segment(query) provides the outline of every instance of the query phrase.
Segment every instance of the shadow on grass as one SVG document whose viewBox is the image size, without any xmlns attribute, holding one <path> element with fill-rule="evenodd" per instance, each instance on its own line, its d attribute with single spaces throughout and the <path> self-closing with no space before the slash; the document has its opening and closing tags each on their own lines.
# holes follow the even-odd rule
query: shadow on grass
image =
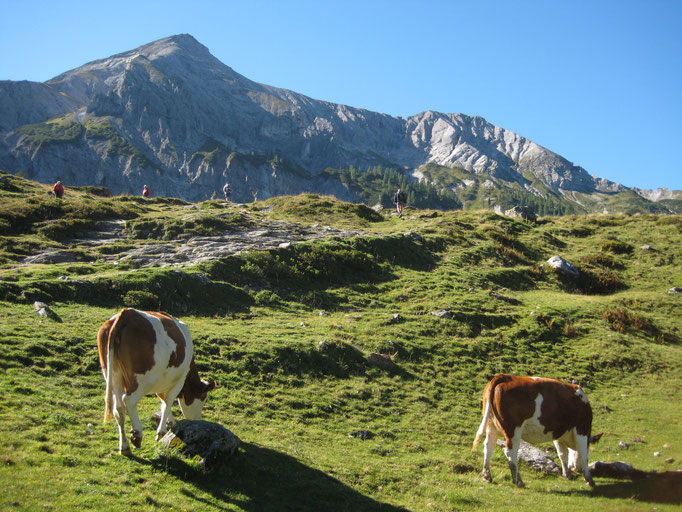
<svg viewBox="0 0 682 512">
<path fill-rule="evenodd" d="M 585 494 L 614 499 L 631 499 L 636 501 L 663 504 L 682 504 L 682 472 L 669 471 L 660 473 L 650 472 L 644 472 L 631 480 L 608 480 L 602 483 L 597 479 L 597 486 L 591 490 L 586 489 L 577 492 L 581 494 Z M 575 491 L 564 493 L 567 494 L 575 494 Z"/>
<path fill-rule="evenodd" d="M 211 495 L 220 502 L 237 506 L 246 511 L 256 512 L 269 511 L 359 511 L 404 512 L 408 510 L 377 501 L 362 494 L 323 472 L 305 465 L 293 457 L 262 446 L 242 442 L 238 452 L 228 463 L 208 474 L 204 474 L 180 458 L 174 457 L 158 459 L 153 462 L 156 467 Z M 204 497 L 198 496 L 186 488 L 183 493 L 187 496 L 220 509 L 222 508 Z"/>
</svg>

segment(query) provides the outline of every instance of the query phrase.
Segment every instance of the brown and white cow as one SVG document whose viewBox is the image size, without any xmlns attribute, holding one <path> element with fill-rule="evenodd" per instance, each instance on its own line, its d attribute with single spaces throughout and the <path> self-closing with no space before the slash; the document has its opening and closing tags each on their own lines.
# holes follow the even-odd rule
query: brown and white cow
<svg viewBox="0 0 682 512">
<path fill-rule="evenodd" d="M 553 441 L 561 462 L 563 476 L 572 479 L 571 468 L 583 471 L 585 479 L 591 487 L 595 485 L 588 467 L 588 449 L 591 435 L 592 411 L 588 400 L 581 386 L 547 378 L 497 374 L 486 386 L 483 393 L 483 418 L 473 443 L 472 452 L 476 448 L 485 431 L 483 478 L 492 483 L 489 464 L 498 436 L 503 435 L 506 442 L 504 453 L 508 460 L 513 482 L 519 487 L 525 486 L 518 472 L 518 451 L 522 439 L 530 443 Z M 566 461 L 568 450 L 570 461 Z"/>
<path fill-rule="evenodd" d="M 189 419 L 200 419 L 203 406 L 207 398 L 207 393 L 216 387 L 215 382 L 210 384 L 199 378 L 193 355 L 193 344 L 187 325 L 163 312 L 148 312 L 131 309 L 124 309 L 102 324 L 98 332 L 98 346 L 100 362 L 106 385 L 104 422 L 112 418 L 112 409 L 119 428 L 119 452 L 128 455 L 132 452 L 125 434 L 125 415 L 127 410 L 132 426 L 130 441 L 139 449 L 142 439 L 142 427 L 137 410 L 137 404 L 144 395 L 155 393 L 161 400 L 161 416 L 156 438 L 160 439 L 166 432 L 167 424 L 174 424 L 174 419 L 171 410 L 173 402 L 178 398 L 183 415 Z"/>
</svg>

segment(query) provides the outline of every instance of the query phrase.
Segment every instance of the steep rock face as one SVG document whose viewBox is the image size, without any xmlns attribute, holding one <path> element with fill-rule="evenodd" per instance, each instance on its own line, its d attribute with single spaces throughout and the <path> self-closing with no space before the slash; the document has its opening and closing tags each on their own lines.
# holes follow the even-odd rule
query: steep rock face
<svg viewBox="0 0 682 512">
<path fill-rule="evenodd" d="M 0 133 L 9 131 L 23 125 L 42 122 L 48 119 L 63 115 L 77 109 L 79 105 L 77 101 L 65 94 L 60 94 L 59 90 L 54 88 L 47 84 L 24 81 L 0 81 Z"/>
<path fill-rule="evenodd" d="M 486 122 L 483 118 L 427 111 L 406 119 L 312 99 L 294 92 L 256 83 L 242 76 L 211 55 L 208 49 L 187 34 L 166 38 L 111 57 L 86 64 L 41 84 L 0 84 L 0 108 L 10 122 L 0 122 L 0 168 L 25 171 L 30 178 L 48 182 L 60 177 L 75 185 L 97 184 L 110 187 L 113 193 L 137 192 L 145 181 L 153 190 L 191 200 L 205 199 L 219 191 L 226 180 L 236 183 L 235 200 L 263 199 L 275 195 L 312 190 L 338 193 L 340 198 L 355 200 L 355 195 L 337 182 L 319 176 L 327 167 L 342 168 L 382 165 L 410 171 L 430 162 L 450 167 L 456 166 L 530 188 L 529 179 L 539 180 L 553 190 L 589 193 L 618 185 L 602 182 L 560 156 L 516 134 Z M 109 140 L 86 129 L 79 140 L 72 139 L 56 144 L 41 143 L 12 130 L 23 124 L 40 122 L 72 112 L 71 121 L 88 126 L 109 122 Z M 267 158 L 235 158 L 233 154 L 282 158 L 288 165 L 278 165 Z"/>
</svg>

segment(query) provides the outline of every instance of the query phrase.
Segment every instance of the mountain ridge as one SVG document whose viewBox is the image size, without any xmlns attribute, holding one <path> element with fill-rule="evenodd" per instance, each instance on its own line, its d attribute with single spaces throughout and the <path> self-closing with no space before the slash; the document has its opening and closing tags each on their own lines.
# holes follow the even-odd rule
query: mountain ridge
<svg viewBox="0 0 682 512">
<path fill-rule="evenodd" d="M 0 167 L 12 172 L 23 171 L 27 177 L 48 182 L 60 176 L 72 184 L 106 186 L 116 193 L 135 193 L 147 182 L 158 193 L 195 201 L 213 196 L 227 179 L 232 182 L 236 200 L 245 201 L 305 191 L 330 192 L 344 200 L 359 201 L 360 197 L 347 186 L 331 182 L 324 174 L 325 169 L 369 168 L 378 165 L 398 169 L 415 180 L 421 167 L 429 163 L 490 177 L 496 187 L 516 184 L 529 194 L 567 197 L 571 194 L 596 194 L 628 191 L 628 187 L 592 176 L 563 157 L 515 133 L 493 125 L 481 117 L 425 111 L 406 119 L 310 98 L 296 92 L 250 81 L 216 58 L 191 35 L 183 34 L 164 38 L 67 71 L 34 88 L 33 96 L 11 94 L 17 87 L 5 82 L 0 83 L 0 110 L 10 122 L 0 128 Z M 22 126 L 49 122 L 41 133 L 60 124 L 77 123 L 84 127 L 81 138 L 53 143 L 38 142 L 33 130 Z M 443 183 L 431 183 L 443 190 Z"/>
</svg>

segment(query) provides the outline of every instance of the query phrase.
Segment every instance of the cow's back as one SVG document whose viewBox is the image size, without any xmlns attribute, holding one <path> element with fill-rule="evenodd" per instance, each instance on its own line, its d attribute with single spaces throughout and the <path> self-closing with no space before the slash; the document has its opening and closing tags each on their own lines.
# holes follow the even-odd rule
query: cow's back
<svg viewBox="0 0 682 512">
<path fill-rule="evenodd" d="M 495 418 L 508 433 L 526 421 L 540 424 L 545 433 L 550 434 L 553 439 L 559 438 L 570 429 L 575 428 L 578 434 L 589 436 L 592 422 L 592 411 L 586 396 L 578 385 L 547 378 L 498 375 L 488 385 L 493 389 L 488 389 Z"/>
<path fill-rule="evenodd" d="M 98 333 L 98 349 L 103 372 L 106 374 L 110 344 L 113 344 L 113 372 L 121 377 L 126 392 L 139 386 L 143 387 L 145 393 L 163 393 L 187 375 L 193 355 L 193 346 L 190 334 L 185 324 L 164 313 L 139 311 L 134 309 L 125 309 L 102 324 Z"/>
</svg>

